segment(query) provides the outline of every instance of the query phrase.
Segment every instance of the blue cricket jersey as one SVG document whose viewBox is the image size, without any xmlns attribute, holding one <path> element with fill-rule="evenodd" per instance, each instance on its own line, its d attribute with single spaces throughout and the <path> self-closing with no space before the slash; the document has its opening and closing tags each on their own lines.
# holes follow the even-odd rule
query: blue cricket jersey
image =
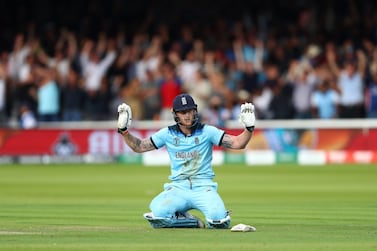
<svg viewBox="0 0 377 251">
<path fill-rule="evenodd" d="M 170 180 L 175 181 L 187 179 L 211 179 L 215 176 L 212 167 L 212 161 L 213 145 L 220 145 L 225 133 L 224 131 L 213 126 L 199 123 L 193 130 L 191 135 L 187 136 L 181 131 L 178 125 L 169 126 L 160 130 L 151 136 L 151 139 L 156 148 L 161 148 L 165 145 L 171 161 L 171 174 L 169 177 Z"/>
</svg>

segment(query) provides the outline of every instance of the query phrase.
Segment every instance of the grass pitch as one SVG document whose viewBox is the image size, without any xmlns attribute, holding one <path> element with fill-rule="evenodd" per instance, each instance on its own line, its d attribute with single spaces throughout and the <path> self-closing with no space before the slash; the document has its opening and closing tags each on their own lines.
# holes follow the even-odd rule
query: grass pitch
<svg viewBox="0 0 377 251">
<path fill-rule="evenodd" d="M 239 165 L 228 165 L 215 167 L 216 180 L 219 184 L 219 191 L 228 209 L 232 209 L 232 225 L 243 223 L 257 227 L 257 232 L 245 233 L 235 233 L 228 230 L 193 229 L 152 229 L 147 221 L 142 218 L 143 213 L 149 211 L 148 206 L 151 199 L 162 190 L 163 183 L 168 181 L 169 167 L 150 167 L 127 165 L 101 165 L 0 165 L 0 250 L 140 250 L 207 250 L 287 250 L 291 251 L 314 250 L 377 250 L 377 167 L 372 165 L 358 165 L 296 166 L 292 165 L 255 167 Z M 191 211 L 195 215 L 203 217 L 198 211 Z"/>
</svg>

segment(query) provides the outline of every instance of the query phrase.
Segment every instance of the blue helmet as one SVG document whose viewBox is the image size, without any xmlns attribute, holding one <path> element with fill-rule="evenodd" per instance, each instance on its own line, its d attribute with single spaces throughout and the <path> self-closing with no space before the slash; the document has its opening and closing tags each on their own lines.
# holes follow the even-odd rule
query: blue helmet
<svg viewBox="0 0 377 251">
<path fill-rule="evenodd" d="M 180 94 L 175 97 L 173 103 L 173 111 L 174 119 L 176 123 L 180 124 L 180 122 L 178 116 L 177 117 L 176 112 L 189 110 L 193 109 L 196 111 L 195 112 L 192 125 L 191 124 L 190 128 L 195 126 L 198 122 L 199 121 L 199 117 L 197 111 L 197 104 L 196 104 L 191 96 L 187 94 Z"/>
<path fill-rule="evenodd" d="M 173 103 L 173 111 L 175 112 L 189 110 L 193 109 L 197 109 L 197 104 L 196 104 L 191 96 L 187 94 L 180 94 L 175 97 Z"/>
</svg>

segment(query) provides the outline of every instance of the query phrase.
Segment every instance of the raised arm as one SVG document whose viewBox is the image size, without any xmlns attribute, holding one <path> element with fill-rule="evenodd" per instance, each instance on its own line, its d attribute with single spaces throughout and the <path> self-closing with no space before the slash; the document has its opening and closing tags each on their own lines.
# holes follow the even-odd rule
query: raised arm
<svg viewBox="0 0 377 251">
<path fill-rule="evenodd" d="M 254 108 L 253 104 L 249 103 L 241 104 L 241 108 L 239 120 L 245 127 L 245 130 L 240 134 L 236 136 L 228 134 L 225 134 L 221 144 L 222 147 L 233 149 L 244 149 L 247 145 L 252 136 L 254 130 L 255 124 L 255 117 Z"/>
<path fill-rule="evenodd" d="M 152 142 L 150 138 L 141 139 L 135 136 L 128 132 L 129 133 L 123 134 L 122 133 L 125 143 L 135 152 L 140 153 L 148 151 L 155 150 L 156 149 Z"/>
<path fill-rule="evenodd" d="M 156 149 L 150 138 L 141 139 L 129 133 L 128 129 L 130 128 L 132 120 L 132 114 L 131 107 L 124 103 L 118 106 L 118 132 L 122 135 L 125 142 L 134 152 L 140 153 L 153 150 Z"/>
<path fill-rule="evenodd" d="M 226 148 L 235 149 L 244 149 L 247 145 L 252 136 L 252 132 L 251 132 L 246 129 L 242 132 L 242 133 L 236 136 L 228 134 L 225 134 L 221 145 L 222 146 Z"/>
<path fill-rule="evenodd" d="M 334 76 L 339 77 L 341 70 L 338 65 L 336 61 L 336 54 L 334 50 L 329 49 L 326 53 L 326 57 L 329 68 L 331 72 Z"/>
</svg>

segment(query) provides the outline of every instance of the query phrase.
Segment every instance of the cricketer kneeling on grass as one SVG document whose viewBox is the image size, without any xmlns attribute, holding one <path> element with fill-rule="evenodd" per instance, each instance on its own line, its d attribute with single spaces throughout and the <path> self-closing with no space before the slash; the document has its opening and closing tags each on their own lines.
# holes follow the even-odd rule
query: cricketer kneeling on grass
<svg viewBox="0 0 377 251">
<path fill-rule="evenodd" d="M 144 213 L 144 218 L 148 220 L 154 228 L 200 228 L 205 227 L 204 223 L 198 218 L 187 212 L 193 209 L 200 211 L 205 217 L 207 227 L 221 229 L 230 227 L 230 216 L 224 205 L 223 201 L 217 191 L 217 183 L 213 181 L 214 173 L 212 166 L 212 160 L 213 146 L 216 145 L 232 149 L 244 149 L 251 138 L 255 124 L 254 106 L 250 103 L 241 104 L 239 120 L 245 127 L 244 131 L 237 136 L 228 134 L 223 130 L 211 125 L 202 124 L 199 120 L 197 105 L 189 94 L 180 94 L 173 100 L 173 114 L 176 124 L 161 129 L 149 138 L 142 139 L 138 138 L 129 132 L 132 119 L 131 107 L 124 103 L 118 106 L 118 132 L 122 135 L 125 142 L 134 151 L 140 153 L 166 147 L 171 161 L 171 173 L 169 178 L 172 182 L 164 184 L 164 190 L 151 201 L 150 205 L 151 213 Z"/>
</svg>

